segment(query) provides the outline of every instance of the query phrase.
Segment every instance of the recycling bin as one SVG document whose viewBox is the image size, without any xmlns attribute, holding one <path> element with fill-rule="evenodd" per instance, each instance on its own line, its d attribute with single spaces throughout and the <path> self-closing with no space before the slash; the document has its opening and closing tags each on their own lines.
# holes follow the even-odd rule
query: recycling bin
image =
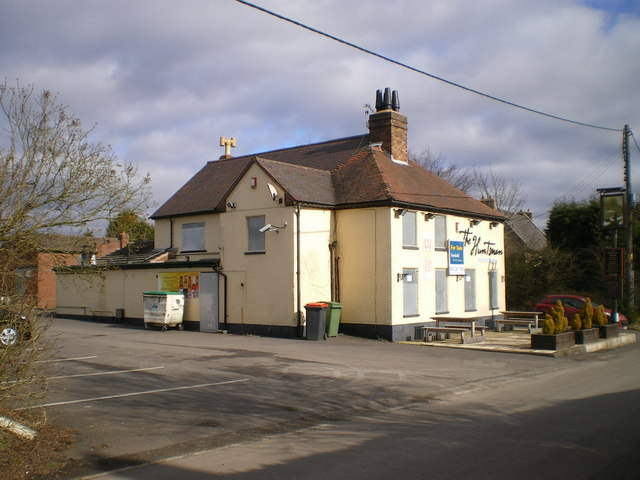
<svg viewBox="0 0 640 480">
<path fill-rule="evenodd" d="M 317 341 L 325 339 L 326 321 L 326 312 L 328 307 L 328 303 L 317 302 L 312 303 L 305 304 L 306 314 L 306 336 L 307 340 Z"/>
<path fill-rule="evenodd" d="M 338 334 L 341 315 L 341 311 L 342 307 L 341 303 L 335 302 L 319 302 L 322 303 L 326 303 L 328 307 L 326 315 L 326 333 L 328 337 L 336 337 Z"/>
<path fill-rule="evenodd" d="M 152 326 L 158 327 L 164 331 L 171 327 L 175 327 L 179 330 L 183 330 L 184 294 L 180 292 L 160 291 L 147 291 L 143 292 L 144 322 L 145 328 Z"/>
</svg>

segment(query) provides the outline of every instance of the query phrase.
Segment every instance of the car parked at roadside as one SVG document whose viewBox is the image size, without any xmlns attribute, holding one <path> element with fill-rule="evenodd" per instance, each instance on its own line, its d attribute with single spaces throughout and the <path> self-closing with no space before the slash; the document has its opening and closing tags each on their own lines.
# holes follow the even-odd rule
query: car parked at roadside
<svg viewBox="0 0 640 480">
<path fill-rule="evenodd" d="M 559 294 L 555 295 L 548 295 L 537 304 L 535 306 L 533 310 L 547 314 L 551 314 L 551 308 L 556 305 L 557 300 L 561 301 L 564 307 L 567 318 L 570 319 L 577 313 L 581 312 L 586 301 L 586 297 L 575 295 L 564 295 Z M 622 313 L 618 313 L 618 322 L 622 324 L 627 324 L 628 320 Z M 604 310 L 607 317 L 608 323 L 611 323 L 612 310 L 605 308 Z M 596 303 L 592 302 L 594 314 L 599 305 Z"/>
<path fill-rule="evenodd" d="M 4 310 L 0 310 L 0 348 L 14 345 L 23 340 L 27 340 L 31 338 L 32 330 L 31 322 L 27 316 Z"/>
</svg>

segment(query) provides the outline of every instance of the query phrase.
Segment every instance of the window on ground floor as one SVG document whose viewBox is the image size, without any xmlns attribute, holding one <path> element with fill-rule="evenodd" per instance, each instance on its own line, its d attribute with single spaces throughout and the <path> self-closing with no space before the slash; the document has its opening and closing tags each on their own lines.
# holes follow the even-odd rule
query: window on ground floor
<svg viewBox="0 0 640 480">
<path fill-rule="evenodd" d="M 418 316 L 418 274 L 417 269 L 409 268 L 403 268 L 403 314 L 405 317 L 410 316 Z"/>
<path fill-rule="evenodd" d="M 465 272 L 465 311 L 472 311 L 476 310 L 476 294 L 475 269 L 466 269 Z"/>
<path fill-rule="evenodd" d="M 436 299 L 435 306 L 436 314 L 448 313 L 448 303 L 447 280 L 447 273 L 445 269 L 436 269 L 435 274 L 435 281 Z"/>
</svg>

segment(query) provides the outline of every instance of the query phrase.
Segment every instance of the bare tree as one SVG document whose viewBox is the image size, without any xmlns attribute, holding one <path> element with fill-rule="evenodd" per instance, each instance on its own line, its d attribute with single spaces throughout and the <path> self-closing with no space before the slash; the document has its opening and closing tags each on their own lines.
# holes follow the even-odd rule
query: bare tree
<svg viewBox="0 0 640 480">
<path fill-rule="evenodd" d="M 526 200 L 521 191 L 519 180 L 507 181 L 503 176 L 496 172 L 491 167 L 486 171 L 481 170 L 477 167 L 473 169 L 473 187 L 470 193 L 481 199 L 492 199 L 495 203 L 495 208 L 500 211 L 506 214 L 513 214 L 522 210 Z"/>
<path fill-rule="evenodd" d="M 466 193 L 470 192 L 474 185 L 474 176 L 468 171 L 454 164 L 447 164 L 441 154 L 435 155 L 431 152 L 429 148 L 426 148 L 418 154 L 409 151 L 409 156 L 410 160 L 441 178 L 460 190 Z"/>
<path fill-rule="evenodd" d="M 35 252 L 50 252 L 54 257 L 60 253 L 51 249 L 51 236 L 62 233 L 75 234 L 85 233 L 92 222 L 108 220 L 125 208 L 137 213 L 145 208 L 149 197 L 149 175 L 140 175 L 134 165 L 119 162 L 109 146 L 91 140 L 95 128 L 84 129 L 79 119 L 67 112 L 50 91 L 36 92 L 32 86 L 10 85 L 6 82 L 0 84 L 0 315 L 0 329 L 6 336 L 0 357 L 0 412 L 23 406 L 27 397 L 16 392 L 31 392 L 28 386 L 35 386 L 33 355 L 42 354 L 42 348 L 34 344 L 40 337 L 34 301 L 20 272 Z M 25 339 L 20 331 L 20 341 L 13 345 L 9 327 L 22 316 L 28 316 L 32 325 L 30 339 Z M 86 237 L 79 237 L 78 242 L 86 242 Z"/>
</svg>

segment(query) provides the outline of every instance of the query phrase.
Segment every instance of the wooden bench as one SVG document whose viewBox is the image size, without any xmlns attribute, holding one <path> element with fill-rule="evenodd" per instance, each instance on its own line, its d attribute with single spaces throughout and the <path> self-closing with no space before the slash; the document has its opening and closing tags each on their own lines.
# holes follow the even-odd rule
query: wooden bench
<svg viewBox="0 0 640 480">
<path fill-rule="evenodd" d="M 495 331 L 500 333 L 501 329 L 501 325 L 503 326 L 510 325 L 514 327 L 519 326 L 526 326 L 529 333 L 531 333 L 533 328 L 537 328 L 537 323 L 535 320 L 522 318 L 507 318 L 503 319 L 495 319 Z"/>
<path fill-rule="evenodd" d="M 460 334 L 460 343 L 464 344 L 480 342 L 482 340 L 480 337 L 466 336 L 465 334 L 470 333 L 470 327 L 444 327 L 424 326 L 426 327 L 421 327 L 424 332 L 424 341 L 426 342 L 430 341 L 430 336 L 435 335 L 437 341 L 440 334 L 445 334 L 449 339 L 451 334 Z"/>
<path fill-rule="evenodd" d="M 470 332 L 473 328 L 476 332 L 480 332 L 480 336 L 485 336 L 485 331 L 490 327 L 484 326 L 477 326 L 472 327 L 471 325 L 467 324 L 459 324 L 455 322 L 441 322 L 438 324 L 446 328 L 461 328 L 466 330 Z"/>
</svg>

